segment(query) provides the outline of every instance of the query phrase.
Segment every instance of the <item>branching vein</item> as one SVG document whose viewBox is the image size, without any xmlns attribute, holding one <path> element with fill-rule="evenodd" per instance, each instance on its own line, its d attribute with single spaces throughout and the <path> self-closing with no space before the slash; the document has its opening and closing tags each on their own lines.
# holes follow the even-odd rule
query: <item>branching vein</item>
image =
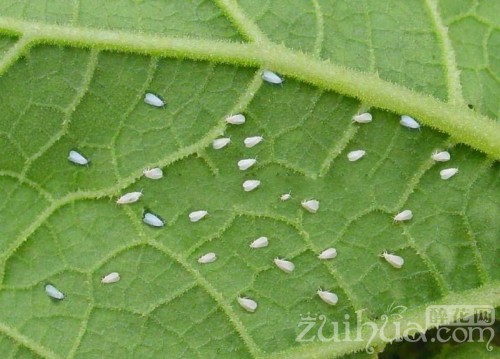
<svg viewBox="0 0 500 359">
<path fill-rule="evenodd" d="M 282 74 L 310 84 L 348 96 L 357 98 L 367 105 L 381 108 L 400 114 L 407 114 L 415 117 L 424 124 L 451 135 L 454 141 L 464 143 L 491 156 L 496 159 L 500 159 L 500 126 L 493 120 L 465 108 L 457 107 L 451 103 L 445 103 L 428 95 L 415 92 L 405 87 L 382 80 L 376 75 L 345 68 L 328 62 L 315 59 L 308 55 L 291 50 L 283 46 L 267 42 L 247 44 L 180 38 L 162 37 L 140 34 L 28 22 L 9 18 L 0 18 L 0 33 L 17 34 L 27 34 L 33 38 L 33 44 L 45 43 L 97 48 L 170 57 L 212 61 L 250 67 L 270 67 Z"/>
</svg>

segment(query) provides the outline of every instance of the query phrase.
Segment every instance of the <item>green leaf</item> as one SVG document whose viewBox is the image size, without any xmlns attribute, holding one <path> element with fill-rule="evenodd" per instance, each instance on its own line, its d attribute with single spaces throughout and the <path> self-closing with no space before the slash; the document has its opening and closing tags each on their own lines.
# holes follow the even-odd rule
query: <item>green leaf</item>
<svg viewBox="0 0 500 359">
<path fill-rule="evenodd" d="M 360 341 L 297 342 L 304 316 L 325 315 L 330 321 L 349 322 L 339 328 L 341 336 L 356 335 L 356 315 L 379 324 L 395 305 L 408 309 L 390 323 L 401 321 L 408 329 L 413 322 L 426 329 L 425 315 L 428 304 L 499 305 L 498 234 L 500 230 L 500 128 L 497 122 L 500 67 L 498 1 L 478 1 L 309 2 L 263 1 L 158 1 L 84 2 L 0 1 L 0 209 L 0 357 L 80 357 L 327 358 L 385 346 L 383 338 L 364 332 Z M 267 67 L 285 77 L 283 87 L 261 82 L 261 71 Z M 161 215 L 167 225 L 159 230 L 141 222 L 145 210 Z M 379 256 L 386 249 L 406 259 L 402 269 L 393 268 Z M 315 294 L 319 287 L 338 293 L 339 303 L 330 307 Z M 117 197 L 132 190 L 144 192 L 138 203 L 118 206 Z M 166 108 L 153 108 L 142 101 L 147 91 L 166 98 Z M 399 115 L 410 114 L 424 125 L 418 131 L 399 126 Z M 90 158 L 89 166 L 77 166 L 66 159 L 73 148 Z M 55 303 L 44 292 L 45 283 L 53 283 L 67 298 Z M 277 256 L 294 262 L 296 270 L 286 275 L 272 263 Z M 255 313 L 246 312 L 237 302 L 237 296 L 249 296 L 259 304 Z M 452 160 L 438 164 L 429 157 L 435 149 L 449 149 Z M 164 178 L 156 181 L 141 176 L 144 168 L 163 167 Z M 302 199 L 319 199 L 321 209 L 313 215 L 301 207 Z M 369 124 L 353 124 L 352 115 L 369 110 L 375 119 Z M 226 125 L 225 117 L 244 112 L 247 120 L 243 126 Z M 406 223 L 394 223 L 393 215 L 410 208 L 415 216 Z M 327 262 L 316 258 L 327 247 L 336 247 L 339 256 Z M 210 143 L 222 134 L 232 140 L 225 149 L 214 150 Z M 237 160 L 257 157 L 257 164 L 245 172 L 238 170 Z M 265 141 L 252 148 L 244 148 L 243 138 L 261 134 Z M 103 286 L 101 277 L 114 270 L 120 273 L 120 282 Z M 439 170 L 457 166 L 460 172 L 448 181 L 440 180 Z M 263 181 L 258 189 L 244 193 L 241 183 L 249 178 Z M 208 251 L 217 253 L 217 261 L 202 266 L 196 260 Z M 266 235 L 270 243 L 267 248 L 250 249 L 249 242 Z M 188 213 L 204 209 L 210 213 L 198 223 L 190 223 Z M 366 156 L 355 163 L 347 160 L 348 151 L 366 149 Z M 280 202 L 280 195 L 290 192 L 292 199 Z M 388 340 L 399 337 L 393 330 Z"/>
<path fill-rule="evenodd" d="M 455 346 L 455 347 L 448 345 L 438 357 L 440 359 L 449 359 L 453 358 L 462 359 L 473 358 L 484 359 L 495 358 L 496 356 L 493 351 L 499 349 L 496 347 L 490 345 L 490 351 L 486 350 L 484 343 L 466 343 L 459 346 Z"/>
</svg>

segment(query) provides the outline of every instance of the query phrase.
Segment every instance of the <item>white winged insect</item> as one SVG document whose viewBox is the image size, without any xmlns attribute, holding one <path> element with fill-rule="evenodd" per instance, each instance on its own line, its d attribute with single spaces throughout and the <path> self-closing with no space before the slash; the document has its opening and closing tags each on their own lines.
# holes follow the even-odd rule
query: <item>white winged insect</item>
<svg viewBox="0 0 500 359">
<path fill-rule="evenodd" d="M 249 298 L 243 297 L 238 297 L 237 300 L 240 306 L 247 311 L 252 313 L 256 310 L 258 305 L 257 304 L 255 301 Z"/>
<path fill-rule="evenodd" d="M 327 248 L 318 255 L 318 258 L 321 260 L 326 260 L 335 258 L 337 256 L 337 252 L 335 248 Z"/>
<path fill-rule="evenodd" d="M 80 165 L 87 165 L 89 162 L 89 160 L 80 153 L 74 150 L 70 150 L 72 151 L 69 151 L 68 160 L 73 163 Z"/>
<path fill-rule="evenodd" d="M 117 199 L 116 203 L 119 204 L 128 204 L 137 202 L 142 196 L 143 195 L 142 192 L 130 192 L 123 195 L 119 198 Z"/>
<path fill-rule="evenodd" d="M 354 122 L 361 123 L 368 123 L 372 121 L 372 116 L 370 113 L 366 112 L 367 113 L 358 114 L 354 115 L 352 119 Z"/>
<path fill-rule="evenodd" d="M 411 210 L 403 210 L 403 211 L 395 215 L 393 219 L 397 222 L 406 221 L 407 221 L 413 218 L 413 214 Z"/>
<path fill-rule="evenodd" d="M 118 282 L 121 278 L 120 279 L 120 274 L 116 272 L 112 272 L 106 275 L 101 279 L 101 283 L 105 284 L 109 284 Z"/>
<path fill-rule="evenodd" d="M 400 124 L 405 127 L 412 129 L 416 129 L 420 128 L 420 124 L 414 119 L 411 117 L 407 115 L 402 115 L 400 120 Z"/>
<path fill-rule="evenodd" d="M 292 195 L 291 197 L 291 192 L 287 192 L 289 193 L 285 193 L 280 196 L 280 200 L 283 201 L 289 201 L 287 200 L 291 199 Z"/>
<path fill-rule="evenodd" d="M 446 180 L 450 179 L 452 177 L 458 173 L 458 168 L 448 168 L 440 171 L 440 175 L 441 179 Z"/>
<path fill-rule="evenodd" d="M 264 70 L 262 74 L 262 79 L 267 82 L 273 84 L 282 84 L 284 80 L 279 76 L 275 73 L 269 70 Z"/>
<path fill-rule="evenodd" d="M 46 284 L 45 287 L 45 291 L 47 295 L 51 298 L 58 300 L 61 300 L 65 298 L 65 295 L 59 290 L 54 286 L 51 284 Z"/>
<path fill-rule="evenodd" d="M 251 148 L 263 141 L 263 137 L 261 136 L 252 136 L 244 139 L 244 143 L 245 147 L 250 148 Z"/>
<path fill-rule="evenodd" d="M 242 114 L 237 114 L 235 115 L 231 115 L 229 116 L 225 119 L 228 124 L 239 125 L 244 124 L 246 119 L 245 120 L 245 116 Z"/>
<path fill-rule="evenodd" d="M 330 305 L 336 305 L 338 301 L 338 297 L 336 294 L 329 291 L 318 289 L 317 293 L 320 298 L 326 303 Z"/>
<path fill-rule="evenodd" d="M 154 214 L 149 212 L 145 212 L 147 213 L 144 213 L 143 222 L 153 227 L 162 227 L 164 226 L 164 222 L 161 218 Z"/>
<path fill-rule="evenodd" d="M 253 241 L 249 246 L 254 249 L 263 248 L 263 247 L 267 247 L 269 243 L 268 238 L 264 236 L 261 236 Z"/>
<path fill-rule="evenodd" d="M 243 185 L 242 185 L 245 192 L 249 192 L 259 187 L 261 183 L 261 181 L 259 180 L 247 180 L 243 182 Z"/>
<path fill-rule="evenodd" d="M 153 93 L 146 93 L 144 97 L 144 102 L 154 107 L 158 107 L 160 108 L 165 106 L 166 102 L 157 95 Z"/>
<path fill-rule="evenodd" d="M 238 164 L 238 168 L 243 171 L 248 169 L 254 165 L 257 161 L 256 159 L 243 159 L 239 161 L 238 160 L 237 166 Z"/>
<path fill-rule="evenodd" d="M 311 213 L 316 213 L 319 209 L 319 201 L 312 199 L 310 200 L 305 200 L 301 202 L 302 207 Z"/>
<path fill-rule="evenodd" d="M 451 158 L 451 156 L 449 152 L 447 151 L 435 151 L 431 156 L 431 157 L 434 161 L 441 162 L 445 162 L 450 160 Z"/>
<path fill-rule="evenodd" d="M 274 261 L 275 265 L 280 269 L 286 273 L 290 273 L 295 270 L 295 265 L 290 261 L 288 261 L 283 259 L 275 258 Z"/>
<path fill-rule="evenodd" d="M 143 172 L 143 173 L 145 177 L 155 180 L 160 179 L 163 177 L 163 173 L 162 169 L 157 167 L 158 168 L 146 169 Z"/>
<path fill-rule="evenodd" d="M 366 151 L 362 150 L 356 150 L 348 153 L 347 156 L 348 160 L 352 162 L 356 161 L 362 158 L 366 153 Z"/>
<path fill-rule="evenodd" d="M 219 138 L 214 140 L 213 139 L 212 147 L 217 150 L 225 147 L 231 142 L 230 138 Z"/>
<path fill-rule="evenodd" d="M 215 253 L 211 252 L 207 253 L 198 258 L 198 263 L 203 264 L 207 264 L 216 261 L 217 257 Z"/>
<path fill-rule="evenodd" d="M 190 213 L 189 216 L 190 221 L 193 222 L 197 222 L 205 217 L 208 213 L 206 210 L 198 210 L 200 211 L 195 211 Z"/>
<path fill-rule="evenodd" d="M 404 265 L 404 259 L 401 257 L 394 254 L 389 254 L 388 252 L 384 251 L 380 256 L 382 257 L 392 266 L 399 269 L 400 268 Z"/>
</svg>

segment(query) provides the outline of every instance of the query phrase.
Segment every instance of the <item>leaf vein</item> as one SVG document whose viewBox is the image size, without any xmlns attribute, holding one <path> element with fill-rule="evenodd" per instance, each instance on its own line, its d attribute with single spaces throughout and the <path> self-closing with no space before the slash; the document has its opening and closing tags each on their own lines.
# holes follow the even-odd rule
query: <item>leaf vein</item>
<svg viewBox="0 0 500 359">
<path fill-rule="evenodd" d="M 445 66 L 448 94 L 448 100 L 452 103 L 458 106 L 463 106 L 465 104 L 462 93 L 462 88 L 460 80 L 460 73 L 457 66 L 455 53 L 450 39 L 448 33 L 448 28 L 443 24 L 436 0 L 425 0 L 425 3 L 428 10 L 437 35 L 442 52 L 442 56 Z"/>
</svg>

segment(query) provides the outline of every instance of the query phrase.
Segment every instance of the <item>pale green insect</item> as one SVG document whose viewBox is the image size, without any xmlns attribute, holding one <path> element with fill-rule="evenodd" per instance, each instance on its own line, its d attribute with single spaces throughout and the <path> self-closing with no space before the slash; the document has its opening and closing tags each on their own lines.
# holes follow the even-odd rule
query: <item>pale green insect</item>
<svg viewBox="0 0 500 359">
<path fill-rule="evenodd" d="M 319 209 L 319 201 L 312 199 L 310 200 L 305 200 L 301 202 L 302 207 L 311 213 L 316 213 Z"/>
</svg>

